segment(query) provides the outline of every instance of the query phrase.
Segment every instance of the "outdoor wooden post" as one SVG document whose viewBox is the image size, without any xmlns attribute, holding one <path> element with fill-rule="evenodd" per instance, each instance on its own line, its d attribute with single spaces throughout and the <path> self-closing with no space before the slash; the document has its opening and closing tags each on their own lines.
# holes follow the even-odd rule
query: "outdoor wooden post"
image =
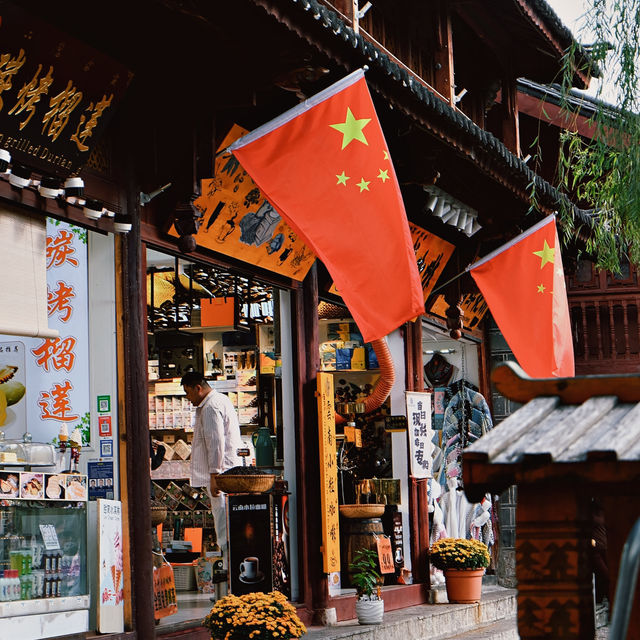
<svg viewBox="0 0 640 640">
<path fill-rule="evenodd" d="M 518 585 L 518 630 L 521 640 L 587 640 L 595 636 L 593 593 L 592 588 L 590 497 L 579 484 L 571 486 L 565 482 L 560 489 L 557 483 L 521 484 L 518 489 L 516 556 L 516 566 Z"/>
</svg>

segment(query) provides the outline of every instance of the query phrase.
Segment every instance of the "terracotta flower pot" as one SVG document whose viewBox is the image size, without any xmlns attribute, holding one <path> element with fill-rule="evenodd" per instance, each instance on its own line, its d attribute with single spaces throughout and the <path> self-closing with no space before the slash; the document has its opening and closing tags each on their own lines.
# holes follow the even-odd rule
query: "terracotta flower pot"
<svg viewBox="0 0 640 640">
<path fill-rule="evenodd" d="M 475 603 L 480 601 L 481 597 L 482 577 L 485 572 L 485 568 L 480 569 L 448 569 L 444 570 L 446 585 L 447 596 L 450 603 Z"/>
</svg>

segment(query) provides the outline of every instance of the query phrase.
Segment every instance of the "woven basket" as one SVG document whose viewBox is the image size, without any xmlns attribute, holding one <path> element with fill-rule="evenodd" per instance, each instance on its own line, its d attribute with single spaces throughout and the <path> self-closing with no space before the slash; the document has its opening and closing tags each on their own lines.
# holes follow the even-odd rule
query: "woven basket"
<svg viewBox="0 0 640 640">
<path fill-rule="evenodd" d="M 385 508 L 385 504 L 347 504 L 339 506 L 339 510 L 342 515 L 348 518 L 374 518 L 383 515 Z"/>
<path fill-rule="evenodd" d="M 219 489 L 226 493 L 262 493 L 270 490 L 274 484 L 275 478 L 274 474 L 241 475 L 221 474 L 216 477 L 216 484 Z"/>
</svg>

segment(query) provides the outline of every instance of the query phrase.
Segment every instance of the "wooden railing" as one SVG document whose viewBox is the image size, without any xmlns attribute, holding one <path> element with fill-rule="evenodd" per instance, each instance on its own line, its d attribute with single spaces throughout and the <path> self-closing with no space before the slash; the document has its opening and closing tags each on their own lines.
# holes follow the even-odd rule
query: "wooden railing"
<svg viewBox="0 0 640 640">
<path fill-rule="evenodd" d="M 610 296 L 595 300 L 573 298 L 569 300 L 577 375 L 597 373 L 615 373 L 636 372 L 640 370 L 640 339 L 638 313 L 640 302 L 640 296 Z"/>
</svg>

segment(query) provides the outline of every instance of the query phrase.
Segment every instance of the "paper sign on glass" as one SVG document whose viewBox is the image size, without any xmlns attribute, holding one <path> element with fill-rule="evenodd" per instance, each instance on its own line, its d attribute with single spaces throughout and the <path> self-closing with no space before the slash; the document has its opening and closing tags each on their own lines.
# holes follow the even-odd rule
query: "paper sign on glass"
<svg viewBox="0 0 640 640">
<path fill-rule="evenodd" d="M 39 526 L 44 544 L 47 550 L 55 550 L 60 549 L 59 541 L 55 527 L 53 524 L 40 524 Z"/>
</svg>

